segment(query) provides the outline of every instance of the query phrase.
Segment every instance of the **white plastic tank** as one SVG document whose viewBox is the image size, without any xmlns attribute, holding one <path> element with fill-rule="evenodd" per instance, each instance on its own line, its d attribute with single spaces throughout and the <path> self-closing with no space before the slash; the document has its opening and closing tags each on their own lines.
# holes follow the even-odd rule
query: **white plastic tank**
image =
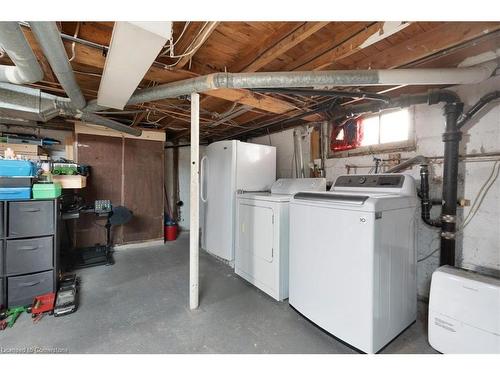
<svg viewBox="0 0 500 375">
<path fill-rule="evenodd" d="M 500 354 L 500 279 L 465 270 L 443 265 L 435 271 L 432 276 L 429 306 L 429 316 L 428 320 L 429 332 L 429 343 L 433 348 L 442 353 L 464 354 L 469 353 L 479 354 L 494 353 Z"/>
</svg>

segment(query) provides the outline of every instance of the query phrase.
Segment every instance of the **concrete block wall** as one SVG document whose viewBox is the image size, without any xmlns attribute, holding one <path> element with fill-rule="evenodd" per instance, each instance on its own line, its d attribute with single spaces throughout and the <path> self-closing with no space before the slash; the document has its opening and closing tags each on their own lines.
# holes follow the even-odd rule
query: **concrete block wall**
<svg viewBox="0 0 500 375">
<path fill-rule="evenodd" d="M 488 272 L 500 271 L 500 177 L 491 188 L 484 200 L 478 213 L 468 226 L 457 237 L 457 265 L 466 268 Z M 441 135 L 444 130 L 444 118 L 441 105 L 420 105 L 412 108 L 416 141 L 416 150 L 411 152 L 402 152 L 402 157 L 410 157 L 420 154 L 427 156 L 443 156 L 443 148 Z M 475 123 L 468 126 L 464 130 L 461 152 L 466 154 L 500 152 L 500 102 L 490 104 L 489 109 Z M 459 172 L 459 197 L 464 197 L 473 201 L 479 190 L 490 174 L 495 161 L 485 162 L 461 162 Z M 270 137 L 272 145 L 277 147 L 277 176 L 282 177 L 292 177 L 293 129 L 252 139 L 248 142 L 268 144 Z M 387 159 L 388 154 L 380 154 L 328 159 L 326 163 L 326 178 L 332 182 L 339 174 L 346 174 L 346 164 L 354 164 L 368 167 L 359 168 L 351 173 L 368 173 L 373 165 L 373 156 Z M 479 84 L 452 87 L 460 96 L 464 102 L 466 109 L 477 101 L 481 96 L 494 90 L 500 90 L 500 77 L 495 77 Z M 428 227 L 418 219 L 416 245 L 418 259 L 423 258 L 439 247 L 439 231 Z M 418 263 L 417 276 L 419 297 L 428 298 L 431 273 L 439 266 L 439 251 L 426 260 Z M 432 166 L 431 197 L 440 199 L 441 189 L 442 163 L 436 163 Z M 459 210 L 459 220 L 467 215 L 470 207 Z M 415 167 L 409 173 L 419 180 L 419 168 Z M 309 141 L 305 138 L 303 146 L 304 152 L 309 153 Z M 434 208 L 432 212 L 433 217 L 439 216 L 439 208 Z"/>
</svg>

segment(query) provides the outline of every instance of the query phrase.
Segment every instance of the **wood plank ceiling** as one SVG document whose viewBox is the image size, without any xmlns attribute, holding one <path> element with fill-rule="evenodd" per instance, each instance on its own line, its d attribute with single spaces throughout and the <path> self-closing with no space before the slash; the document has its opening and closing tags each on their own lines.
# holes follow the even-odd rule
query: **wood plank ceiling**
<svg viewBox="0 0 500 375">
<path fill-rule="evenodd" d="M 500 22 L 412 22 L 391 35 L 382 35 L 383 22 L 173 22 L 174 56 L 190 51 L 188 56 L 172 59 L 167 45 L 141 82 L 141 88 L 217 72 L 296 71 L 339 69 L 371 69 L 409 67 L 455 67 L 467 57 L 500 48 Z M 247 90 L 219 89 L 204 93 L 201 102 L 201 140 L 207 141 L 231 138 L 244 138 L 308 122 L 320 121 L 326 118 L 325 112 L 309 113 L 320 106 L 325 107 L 333 98 L 277 94 L 263 94 Z M 64 38 L 65 46 L 78 82 L 87 100 L 96 98 L 113 26 L 113 22 L 60 22 L 61 34 L 76 37 L 76 43 Z M 127 107 L 125 112 L 106 112 L 106 116 L 133 126 L 166 130 L 167 140 L 180 141 L 189 136 L 190 105 L 186 97 L 145 103 Z M 43 68 L 45 78 L 32 86 L 60 95 L 64 93 L 29 28 L 23 29 Z M 373 91 L 388 90 L 391 96 L 404 92 L 422 92 L 431 87 L 379 87 L 366 89 Z M 9 63 L 8 56 L 0 57 L 0 63 Z M 374 44 L 366 41 L 378 35 Z M 134 53 L 134 46 L 130 45 L 130 54 Z"/>
</svg>

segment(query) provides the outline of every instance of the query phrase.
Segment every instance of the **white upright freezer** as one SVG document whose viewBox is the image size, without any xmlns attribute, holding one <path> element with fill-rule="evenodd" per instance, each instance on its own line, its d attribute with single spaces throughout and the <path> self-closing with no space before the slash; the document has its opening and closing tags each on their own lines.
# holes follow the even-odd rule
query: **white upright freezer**
<svg viewBox="0 0 500 375">
<path fill-rule="evenodd" d="M 200 168 L 201 187 L 200 191 L 201 199 L 205 207 L 205 219 L 202 228 L 202 248 L 210 253 L 227 261 L 234 267 L 234 225 L 236 206 L 236 194 L 237 190 L 252 191 L 262 191 L 269 190 L 272 184 L 276 179 L 276 147 L 254 144 L 233 140 L 215 142 L 207 146 L 206 156 L 202 158 Z"/>
</svg>

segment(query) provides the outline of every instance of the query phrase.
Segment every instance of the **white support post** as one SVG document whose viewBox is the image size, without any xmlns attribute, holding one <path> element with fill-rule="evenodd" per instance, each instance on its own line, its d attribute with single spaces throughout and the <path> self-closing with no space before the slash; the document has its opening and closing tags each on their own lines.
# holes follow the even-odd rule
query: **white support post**
<svg viewBox="0 0 500 375">
<path fill-rule="evenodd" d="M 189 276 L 190 290 L 190 309 L 196 309 L 199 305 L 199 93 L 191 93 L 191 132 L 190 136 L 191 152 L 190 198 L 190 272 Z"/>
</svg>

